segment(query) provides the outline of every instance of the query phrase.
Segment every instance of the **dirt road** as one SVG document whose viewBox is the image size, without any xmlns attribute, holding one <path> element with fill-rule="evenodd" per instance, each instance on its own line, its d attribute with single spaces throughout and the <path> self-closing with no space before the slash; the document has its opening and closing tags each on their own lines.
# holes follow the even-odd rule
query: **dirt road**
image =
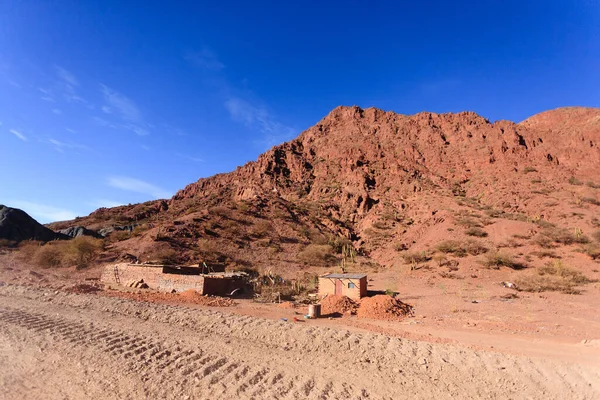
<svg viewBox="0 0 600 400">
<path fill-rule="evenodd" d="M 598 365 L 578 365 L 469 350 L 454 346 L 417 342 L 375 334 L 363 334 L 311 326 L 310 322 L 298 323 L 280 322 L 207 310 L 136 302 L 88 294 L 71 294 L 4 284 L 0 289 L 0 399 L 65 399 L 110 398 L 122 399 L 167 398 L 213 399 L 220 398 L 297 399 L 510 398 L 554 398 L 591 399 L 600 397 L 600 369 Z"/>
</svg>

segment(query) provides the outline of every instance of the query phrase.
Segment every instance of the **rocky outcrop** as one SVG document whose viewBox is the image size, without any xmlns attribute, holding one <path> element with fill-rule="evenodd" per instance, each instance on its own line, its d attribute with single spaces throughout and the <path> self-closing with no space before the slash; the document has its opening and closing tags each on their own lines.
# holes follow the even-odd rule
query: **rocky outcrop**
<svg viewBox="0 0 600 400">
<path fill-rule="evenodd" d="M 93 230 L 88 229 L 82 226 L 75 226 L 69 228 L 63 229 L 58 231 L 58 233 L 74 238 L 84 236 L 88 236 L 96 238 L 101 238 L 104 236 Z"/>
<path fill-rule="evenodd" d="M 48 241 L 60 239 L 68 239 L 69 237 L 60 233 L 57 233 L 39 223 L 25 212 L 19 209 L 8 207 L 0 204 L 0 239 L 4 239 L 17 242 L 25 240 L 29 240 Z"/>
</svg>

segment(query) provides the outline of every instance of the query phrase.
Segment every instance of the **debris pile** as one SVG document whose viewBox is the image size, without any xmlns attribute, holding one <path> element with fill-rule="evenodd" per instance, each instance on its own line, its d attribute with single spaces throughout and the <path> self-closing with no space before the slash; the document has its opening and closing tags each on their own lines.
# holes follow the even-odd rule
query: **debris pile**
<svg viewBox="0 0 600 400">
<path fill-rule="evenodd" d="M 148 288 L 149 286 L 145 283 L 143 279 L 138 279 L 140 280 L 133 280 L 129 281 L 126 285 L 127 287 L 136 288 Z"/>
<path fill-rule="evenodd" d="M 355 314 L 358 307 L 358 304 L 353 300 L 346 296 L 333 295 L 329 295 L 321 301 L 322 313 L 323 316 L 340 316 L 344 314 Z"/>
<path fill-rule="evenodd" d="M 178 296 L 192 303 L 197 304 L 208 306 L 225 307 L 234 305 L 234 301 L 229 298 L 227 298 L 216 296 L 209 296 L 200 294 L 195 289 L 189 289 L 180 293 Z"/>
<path fill-rule="evenodd" d="M 413 315 L 413 307 L 399 300 L 387 295 L 376 295 L 376 296 L 364 298 L 361 301 L 357 314 L 359 318 L 366 318 L 388 320 L 396 320 Z"/>
<path fill-rule="evenodd" d="M 91 293 L 95 293 L 102 290 L 101 286 L 99 284 L 95 283 L 90 284 L 86 283 L 79 283 L 81 284 L 76 284 L 72 286 L 65 289 L 65 291 L 72 293 L 82 294 Z"/>
</svg>

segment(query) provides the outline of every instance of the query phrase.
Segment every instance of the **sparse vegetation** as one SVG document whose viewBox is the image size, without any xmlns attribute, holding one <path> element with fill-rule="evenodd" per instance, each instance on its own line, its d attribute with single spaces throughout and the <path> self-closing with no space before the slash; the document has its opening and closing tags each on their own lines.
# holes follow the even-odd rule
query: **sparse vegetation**
<svg viewBox="0 0 600 400">
<path fill-rule="evenodd" d="M 585 244 L 589 242 L 589 238 L 583 234 L 583 232 L 579 228 L 574 229 L 573 233 L 565 229 L 555 228 L 550 228 L 543 231 L 534 239 L 533 243 L 545 248 L 556 247 L 555 244 L 571 245 L 572 244 Z"/>
<path fill-rule="evenodd" d="M 304 248 L 298 255 L 299 260 L 306 265 L 319 266 L 329 266 L 337 260 L 333 254 L 333 249 L 328 245 L 310 244 Z"/>
<path fill-rule="evenodd" d="M 600 189 L 600 184 L 597 184 L 592 181 L 588 181 L 586 184 L 588 187 L 596 189 Z"/>
<path fill-rule="evenodd" d="M 464 257 L 468 255 L 477 255 L 481 254 L 486 253 L 489 249 L 479 242 L 474 240 L 469 240 L 465 242 L 461 242 L 454 240 L 449 240 L 438 243 L 435 248 L 435 249 L 441 253 L 452 254 L 458 257 Z"/>
<path fill-rule="evenodd" d="M 571 177 L 570 177 L 568 181 L 570 184 L 580 186 L 578 185 L 583 185 L 583 182 L 579 181 L 578 179 L 573 176 Z"/>
<path fill-rule="evenodd" d="M 104 248 L 104 244 L 103 240 L 82 236 L 70 240 L 49 242 L 45 244 L 30 242 L 24 244 L 20 246 L 20 256 L 26 260 L 44 268 L 67 267 L 74 266 L 80 269 L 88 266 L 98 255 Z"/>
<path fill-rule="evenodd" d="M 413 265 L 417 265 L 428 261 L 432 258 L 424 251 L 420 251 L 422 252 L 407 252 L 401 255 L 405 263 L 408 264 Z"/>
<path fill-rule="evenodd" d="M 585 197 L 581 198 L 581 201 L 587 203 L 592 204 L 598 206 L 600 206 L 600 201 L 595 198 L 589 197 Z"/>
<path fill-rule="evenodd" d="M 553 251 L 547 250 L 543 250 L 541 251 L 534 251 L 530 253 L 530 254 L 535 256 L 541 259 L 544 258 L 552 258 L 557 259 L 562 258 Z"/>
<path fill-rule="evenodd" d="M 534 172 L 537 172 L 537 169 L 533 167 L 529 166 L 528 166 L 524 168 L 523 172 L 526 174 Z"/>
<path fill-rule="evenodd" d="M 494 269 L 498 269 L 501 267 L 506 267 L 517 270 L 527 268 L 524 264 L 514 260 L 514 259 L 511 255 L 499 252 L 492 253 L 494 254 L 489 254 L 484 262 L 484 265 L 490 268 Z"/>
<path fill-rule="evenodd" d="M 600 244 L 592 243 L 594 244 L 589 244 L 582 249 L 584 253 L 591 257 L 594 260 L 600 260 Z"/>
<path fill-rule="evenodd" d="M 465 231 L 466 234 L 470 236 L 479 237 L 487 237 L 488 235 L 488 233 L 484 230 L 480 228 L 474 227 Z"/>
<path fill-rule="evenodd" d="M 521 278 L 516 280 L 518 290 L 522 291 L 533 292 L 556 291 L 568 294 L 578 294 L 581 292 L 575 288 L 578 286 L 592 281 L 586 277 L 580 272 L 563 264 L 561 260 L 557 260 L 548 263 L 543 267 L 539 268 L 536 274 Z"/>
</svg>

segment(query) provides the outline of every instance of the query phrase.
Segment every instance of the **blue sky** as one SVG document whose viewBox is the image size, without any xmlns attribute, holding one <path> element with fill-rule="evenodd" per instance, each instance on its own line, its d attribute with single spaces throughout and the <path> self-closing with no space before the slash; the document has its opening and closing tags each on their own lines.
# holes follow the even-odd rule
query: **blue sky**
<svg viewBox="0 0 600 400">
<path fill-rule="evenodd" d="M 111 206 L 168 197 L 198 178 L 232 170 L 277 144 L 293 138 L 339 105 L 373 106 L 402 113 L 475 111 L 490 119 L 520 120 L 541 111 L 567 105 L 600 106 L 600 3 L 596 1 L 382 1 L 302 1 L 216 1 L 81 1 L 3 0 L 0 9 L 0 203 L 22 208 L 43 223 L 87 214 L 100 206 Z"/>
</svg>

